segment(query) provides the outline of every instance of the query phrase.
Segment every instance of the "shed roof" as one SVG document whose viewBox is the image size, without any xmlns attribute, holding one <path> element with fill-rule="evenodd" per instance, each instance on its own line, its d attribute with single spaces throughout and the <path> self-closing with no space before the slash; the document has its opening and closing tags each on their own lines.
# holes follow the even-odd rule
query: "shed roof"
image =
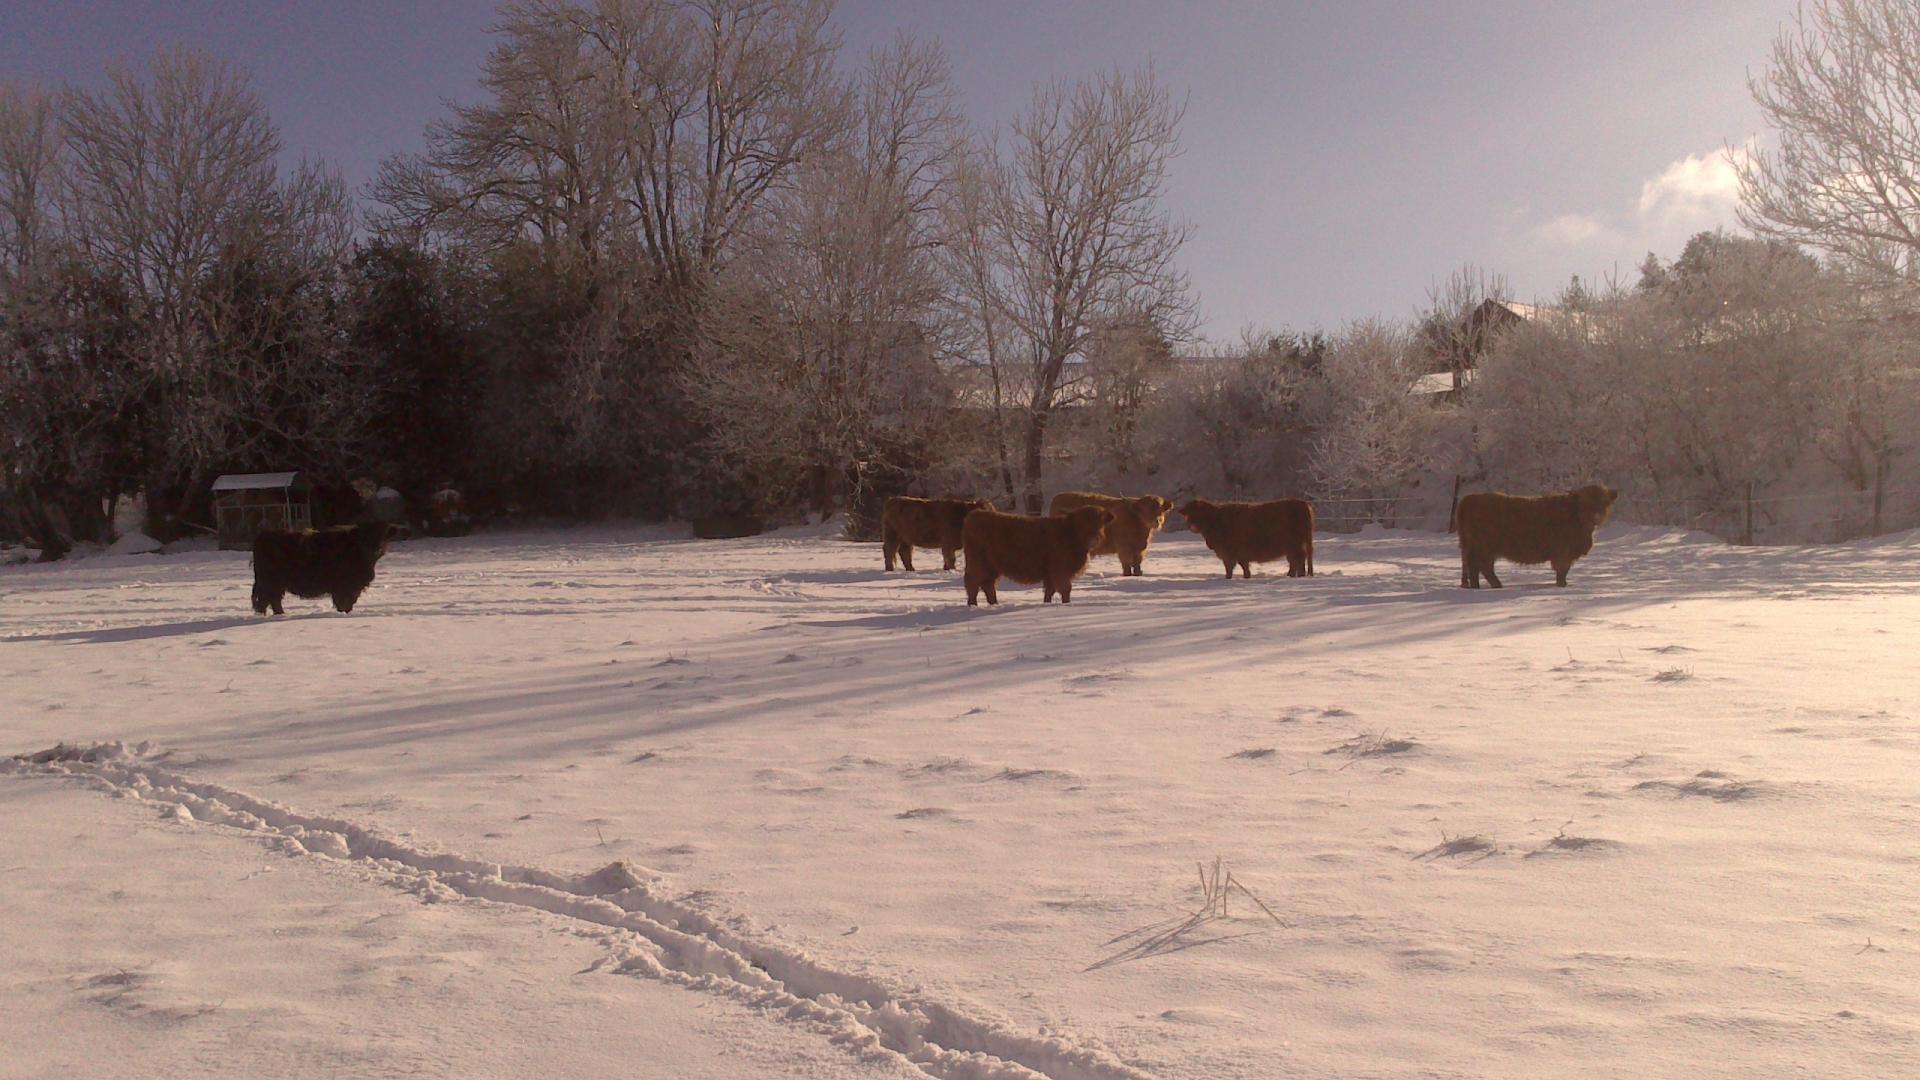
<svg viewBox="0 0 1920 1080">
<path fill-rule="evenodd" d="M 212 484 L 212 491 L 263 490 L 294 487 L 298 472 L 276 472 L 274 473 L 228 474 L 218 477 Z"/>
</svg>

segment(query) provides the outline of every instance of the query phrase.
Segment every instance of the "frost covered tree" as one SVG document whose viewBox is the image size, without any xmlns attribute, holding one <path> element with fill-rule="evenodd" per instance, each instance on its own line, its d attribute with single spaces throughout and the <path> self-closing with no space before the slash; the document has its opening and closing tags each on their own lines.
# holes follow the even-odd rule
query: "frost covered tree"
<svg viewBox="0 0 1920 1080">
<path fill-rule="evenodd" d="M 1428 291 L 1428 305 L 1419 318 L 1416 333 L 1417 340 L 1429 352 L 1432 370 L 1461 374 L 1475 367 L 1479 358 L 1491 345 L 1498 327 L 1478 317 L 1477 313 L 1485 302 L 1511 300 L 1511 293 L 1505 277 L 1468 264 L 1452 272 L 1446 279 L 1431 286 Z"/>
<path fill-rule="evenodd" d="M 1843 486 L 1871 499 L 1862 527 L 1877 529 L 1893 470 L 1920 439 L 1912 418 L 1920 414 L 1906 321 L 1885 316 L 1851 281 L 1782 241 L 1703 232 L 1671 264 L 1649 258 L 1637 287 L 1564 297 L 1502 336 L 1484 361 L 1469 397 L 1480 465 L 1494 484 L 1535 491 L 1599 479 L 1629 490 L 1628 514 L 1743 532 L 1751 496 L 1758 526 L 1807 518 L 1814 498 Z"/>
<path fill-rule="evenodd" d="M 937 211 L 952 181 L 962 136 L 945 54 L 936 46 L 903 37 L 873 52 L 860 79 L 854 123 L 844 143 L 796 169 L 792 182 L 769 196 L 769 213 L 743 235 L 693 364 L 686 372 L 686 388 L 723 456 L 792 489 L 804 482 L 816 511 L 827 512 L 842 494 L 859 504 L 876 488 L 896 491 L 929 466 L 951 404 L 939 358 L 947 351 L 942 279 L 937 258 Z"/>
<path fill-rule="evenodd" d="M 339 179 L 315 164 L 280 171 L 281 138 L 243 72 L 201 53 L 163 50 L 144 69 L 116 66 L 100 89 L 70 89 L 61 96 L 60 119 L 70 164 L 62 197 L 70 247 L 89 272 L 124 292 L 141 331 L 126 387 L 151 499 L 198 488 L 212 469 L 294 458 L 300 466 L 343 463 L 365 413 L 355 357 L 340 347 L 335 331 L 337 270 L 349 246 L 353 215 Z"/>
<path fill-rule="evenodd" d="M 834 156 L 847 137 L 851 91 L 834 66 L 840 40 L 828 24 L 828 0 L 526 0 L 504 6 L 482 80 L 487 98 L 428 128 L 426 152 L 386 162 L 372 190 L 385 207 L 374 219 L 385 232 L 477 252 L 504 275 L 543 274 L 579 284 L 577 305 L 550 293 L 541 313 L 560 320 L 530 339 L 503 322 L 484 339 L 496 369 L 526 375 L 518 400 L 527 415 L 502 418 L 527 432 L 534 466 L 561 476 L 581 500 L 614 493 L 652 511 L 698 498 L 724 474 L 682 388 L 715 298 L 716 276 L 797 180 L 802 165 Z"/>
<path fill-rule="evenodd" d="M 1866 530 L 1876 536 L 1887 527 L 1888 500 L 1896 466 L 1920 453 L 1920 362 L 1915 361 L 1917 337 L 1909 320 L 1864 313 L 1847 324 L 1832 328 L 1821 356 L 1821 376 L 1815 383 L 1816 439 L 1823 455 L 1836 467 L 1847 486 L 1868 496 Z"/>
<path fill-rule="evenodd" d="M 0 288 L 15 287 L 41 267 L 44 258 L 50 255 L 58 226 L 56 197 L 63 178 L 64 154 L 53 95 L 39 89 L 9 82 L 0 84 Z"/>
<path fill-rule="evenodd" d="M 102 85 L 53 93 L 12 90 L 0 95 L 0 223 L 0 414 L 11 486 L 63 501 L 77 539 L 106 533 L 111 503 L 122 493 L 145 488 L 152 507 L 169 512 L 200 493 L 211 471 L 267 466 L 344 470 L 359 457 L 370 391 L 357 354 L 345 340 L 340 270 L 353 220 L 343 186 L 319 165 L 282 169 L 278 134 L 243 72 L 194 51 L 163 51 L 144 66 L 113 66 Z"/>
<path fill-rule="evenodd" d="M 1436 406 L 1431 396 L 1412 392 L 1416 381 L 1425 373 L 1428 355 L 1415 334 L 1398 325 L 1375 319 L 1351 324 L 1336 335 L 1321 366 L 1321 400 L 1310 465 L 1321 494 L 1334 500 L 1351 500 L 1360 510 L 1353 516 L 1392 522 L 1398 501 L 1428 475 L 1452 476 L 1464 448 L 1456 410 Z"/>
<path fill-rule="evenodd" d="M 1141 425 L 1150 397 L 1165 383 L 1174 363 L 1171 344 L 1150 319 L 1123 315 L 1103 320 L 1090 335 L 1085 351 L 1088 427 L 1094 457 L 1104 475 L 1117 481 L 1127 476 L 1143 464 L 1145 450 Z"/>
<path fill-rule="evenodd" d="M 843 135 L 849 92 L 832 65 L 840 42 L 828 25 L 828 0 L 524 0 L 504 6 L 496 29 L 501 41 L 487 61 L 481 82 L 489 100 L 453 109 L 452 118 L 429 126 L 424 154 L 388 160 L 374 185 L 386 226 L 496 249 L 518 241 L 570 244 L 595 259 L 633 250 L 659 277 L 685 287 L 714 266 L 775 190 L 811 155 Z"/>
<path fill-rule="evenodd" d="M 1475 428 L 1478 467 L 1495 486 L 1521 492 L 1556 491 L 1598 480 L 1617 480 L 1633 471 L 1628 462 L 1650 463 L 1666 453 L 1654 415 L 1644 407 L 1643 383 L 1667 346 L 1663 335 L 1635 316 L 1630 297 L 1615 289 L 1594 297 L 1583 293 L 1584 307 L 1570 310 L 1560 299 L 1538 310 L 1536 317 L 1497 335 L 1482 358 L 1467 401 Z"/>
<path fill-rule="evenodd" d="M 1042 85 L 1002 141 L 984 152 L 985 188 L 954 231 L 963 266 L 956 278 L 972 293 L 986 333 L 1009 332 L 986 352 L 1001 404 L 1014 420 L 1008 473 L 1018 472 L 1021 500 L 1029 513 L 1040 513 L 1050 428 L 1059 408 L 1086 395 L 1082 365 L 1090 338 L 1103 319 L 1125 315 L 1145 319 L 1173 340 L 1189 331 L 1194 308 L 1175 258 L 1191 230 L 1163 208 L 1169 165 L 1177 153 L 1181 111 L 1149 68 L 1134 72 L 1107 72 L 1074 82 Z"/>
<path fill-rule="evenodd" d="M 1920 9 L 1906 0 L 1815 0 L 1802 8 L 1775 42 L 1765 70 L 1750 81 L 1751 93 L 1777 138 L 1777 148 L 1734 157 L 1742 192 L 1741 221 L 1758 233 L 1828 252 L 1883 281 L 1912 283 L 1920 273 Z"/>
<path fill-rule="evenodd" d="M 1142 416 L 1142 439 L 1158 473 L 1176 493 L 1214 492 L 1237 498 L 1268 498 L 1305 492 L 1309 403 L 1317 398 L 1317 375 L 1327 347 L 1321 335 L 1270 334 L 1247 329 L 1239 341 L 1210 357 L 1193 359 L 1172 369 L 1148 400 Z"/>
</svg>

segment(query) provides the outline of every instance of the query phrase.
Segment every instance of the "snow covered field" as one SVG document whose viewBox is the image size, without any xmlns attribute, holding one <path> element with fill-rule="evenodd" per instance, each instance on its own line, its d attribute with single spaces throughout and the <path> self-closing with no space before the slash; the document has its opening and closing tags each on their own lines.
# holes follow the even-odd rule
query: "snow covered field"
<svg viewBox="0 0 1920 1080">
<path fill-rule="evenodd" d="M 1920 1062 L 1920 533 L 1844 547 L 1740 550 L 1670 531 L 1613 527 L 1560 591 L 1545 568 L 1513 568 L 1505 591 L 1461 591 L 1451 538 L 1420 533 L 1321 538 L 1316 579 L 1228 581 L 1195 537 L 1169 536 L 1131 579 L 1104 557 L 1065 608 L 1009 586 L 999 609 L 966 609 L 957 572 L 882 573 L 879 549 L 808 532 L 715 543 L 639 528 L 508 534 L 398 545 L 352 616 L 304 600 L 276 620 L 249 613 L 246 554 L 206 552 L 0 568 L 0 750 L 121 742 L 0 773 L 0 1075 L 275 1075 L 1053 1077 L 1915 1075 Z M 1196 863 L 1217 859 L 1246 889 L 1206 918 Z"/>
</svg>

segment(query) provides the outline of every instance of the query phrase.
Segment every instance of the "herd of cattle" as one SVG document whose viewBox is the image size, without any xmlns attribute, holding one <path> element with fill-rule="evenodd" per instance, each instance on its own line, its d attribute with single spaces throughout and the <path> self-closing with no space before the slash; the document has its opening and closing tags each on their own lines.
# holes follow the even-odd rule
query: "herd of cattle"
<svg viewBox="0 0 1920 1080">
<path fill-rule="evenodd" d="M 1072 583 L 1095 555 L 1116 554 L 1124 576 L 1143 574 L 1145 551 L 1175 506 L 1159 495 L 1124 497 L 1072 491 L 1054 496 L 1047 517 L 1003 513 L 985 500 L 890 498 L 881 517 L 885 569 L 913 570 L 914 548 L 940 549 L 947 571 L 965 554 L 964 583 L 970 607 L 984 594 L 989 605 L 997 604 L 1000 579 L 1043 587 L 1043 602 L 1070 602 Z M 1607 518 L 1618 493 L 1601 485 L 1590 485 L 1560 494 L 1528 497 L 1488 492 L 1461 497 L 1454 514 L 1462 560 L 1462 587 L 1479 588 L 1481 579 L 1499 589 L 1495 560 L 1552 565 L 1558 586 L 1566 586 L 1569 567 L 1592 549 L 1594 532 Z M 337 611 L 349 612 L 372 580 L 391 533 L 386 524 L 367 523 L 322 530 L 264 531 L 254 540 L 252 605 L 255 612 L 281 614 L 286 593 L 310 599 L 328 595 Z M 1313 576 L 1314 511 L 1308 501 L 1218 502 L 1194 498 L 1178 511 L 1221 561 L 1230 580 L 1237 565 L 1243 577 L 1251 577 L 1251 564 L 1287 560 L 1287 577 Z"/>
</svg>

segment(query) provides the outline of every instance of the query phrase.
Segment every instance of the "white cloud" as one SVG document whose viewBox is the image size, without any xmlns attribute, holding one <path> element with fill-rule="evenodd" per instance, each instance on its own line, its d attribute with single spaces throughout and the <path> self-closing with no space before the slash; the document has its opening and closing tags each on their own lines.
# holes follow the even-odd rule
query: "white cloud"
<svg viewBox="0 0 1920 1080">
<path fill-rule="evenodd" d="M 1637 251 L 1666 250 L 1696 232 L 1736 226 L 1739 195 L 1737 163 L 1754 150 L 1753 140 L 1736 147 L 1688 155 L 1670 163 L 1657 175 L 1644 181 L 1636 204 L 1612 213 L 1564 213 L 1526 229 L 1527 236 L 1535 249 L 1616 249 L 1613 254 L 1631 256 Z"/>
<path fill-rule="evenodd" d="M 1740 192 L 1735 160 L 1750 152 L 1753 145 L 1750 141 L 1740 147 L 1698 155 L 1690 155 L 1672 163 L 1658 176 L 1643 183 L 1637 209 L 1640 217 L 1668 222 L 1709 217 L 1725 221 L 1738 205 Z"/>
<path fill-rule="evenodd" d="M 1535 237 L 1547 243 L 1562 246 L 1572 246 L 1586 242 L 1606 231 L 1606 226 L 1593 216 L 1580 214 L 1564 214 L 1534 227 L 1531 231 Z"/>
</svg>

